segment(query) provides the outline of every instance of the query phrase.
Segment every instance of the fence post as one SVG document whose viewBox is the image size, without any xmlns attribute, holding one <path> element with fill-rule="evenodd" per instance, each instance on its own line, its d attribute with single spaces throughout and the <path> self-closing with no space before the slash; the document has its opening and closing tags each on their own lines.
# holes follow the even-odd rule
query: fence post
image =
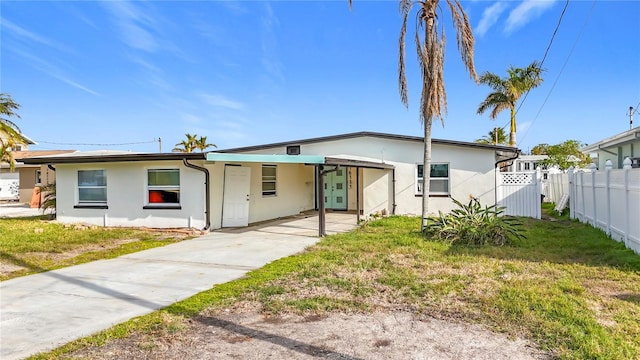
<svg viewBox="0 0 640 360">
<path fill-rule="evenodd" d="M 606 209 L 607 213 L 606 214 L 607 218 L 606 227 L 606 231 L 607 235 L 611 236 L 611 194 L 610 179 L 612 167 L 612 163 L 610 159 L 605 162 L 606 189 L 606 201 L 607 205 Z"/>
<path fill-rule="evenodd" d="M 568 170 L 569 194 L 570 219 L 575 219 L 575 206 L 576 202 L 575 195 L 576 192 L 574 188 L 574 173 L 575 169 L 572 165 Z"/>
<path fill-rule="evenodd" d="M 631 218 L 630 209 L 630 203 L 629 174 L 631 167 L 631 161 L 628 156 L 623 162 L 624 179 L 625 217 L 625 226 L 624 243 L 626 247 L 629 247 L 629 235 L 631 230 L 630 227 Z"/>
<path fill-rule="evenodd" d="M 541 219 L 542 196 L 542 177 L 541 168 L 538 166 L 536 169 L 536 176 L 537 196 L 535 201 L 536 205 L 536 219 Z"/>
<path fill-rule="evenodd" d="M 596 166 L 595 164 L 591 164 L 590 169 L 591 169 L 592 187 L 592 192 L 593 214 L 593 219 L 592 223 L 593 227 L 598 227 L 597 220 L 597 212 L 596 191 L 596 185 L 595 187 L 596 181 Z"/>
</svg>

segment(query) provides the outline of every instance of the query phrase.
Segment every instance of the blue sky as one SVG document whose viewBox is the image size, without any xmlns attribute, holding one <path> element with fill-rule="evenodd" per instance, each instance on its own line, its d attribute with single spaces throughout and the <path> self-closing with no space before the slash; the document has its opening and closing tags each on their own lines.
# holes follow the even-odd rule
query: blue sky
<svg viewBox="0 0 640 360">
<path fill-rule="evenodd" d="M 410 22 L 407 53 L 410 105 L 407 110 L 400 101 L 397 84 L 398 39 L 401 22 L 397 1 L 355 1 L 351 12 L 346 1 L 68 1 L 5 1 L 0 2 L 0 92 L 10 93 L 21 106 L 19 125 L 25 134 L 40 144 L 30 149 L 108 149 L 158 151 L 157 137 L 163 139 L 163 151 L 168 151 L 189 132 L 207 136 L 219 149 L 359 131 L 372 131 L 421 136 L 423 131 L 417 114 L 421 87 L 412 44 L 414 25 Z M 518 146 L 525 151 L 540 143 L 556 144 L 571 138 L 588 144 L 629 129 L 628 108 L 640 104 L 640 1 L 587 1 L 571 0 L 546 59 L 543 84 L 529 94 L 518 113 Z M 475 67 L 478 74 L 488 70 L 503 76 L 510 65 L 521 67 L 542 59 L 566 1 L 475 1 L 462 1 L 475 33 Z M 449 106 L 443 125 L 434 122 L 433 137 L 470 142 L 487 134 L 495 126 L 506 126 L 510 115 L 505 110 L 495 122 L 475 111 L 491 89 L 472 83 L 460 60 L 447 6 L 442 0 L 440 22 L 444 24 L 447 41 L 444 76 Z M 635 126 L 640 125 L 640 113 L 635 113 Z M 70 144 L 102 144 L 89 146 Z"/>
</svg>

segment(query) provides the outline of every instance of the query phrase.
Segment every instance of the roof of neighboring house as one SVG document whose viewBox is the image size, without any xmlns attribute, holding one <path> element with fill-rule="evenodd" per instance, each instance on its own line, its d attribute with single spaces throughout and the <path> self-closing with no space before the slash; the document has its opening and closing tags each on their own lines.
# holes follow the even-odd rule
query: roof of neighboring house
<svg viewBox="0 0 640 360">
<path fill-rule="evenodd" d="M 589 145 L 580 150 L 584 153 L 590 153 L 597 152 L 601 148 L 608 148 L 618 146 L 635 141 L 640 141 L 640 127 L 636 127 L 626 131 L 605 139 Z"/>
<path fill-rule="evenodd" d="M 184 159 L 191 160 L 206 160 L 206 153 L 144 153 L 123 151 L 105 150 L 93 151 L 75 152 L 57 155 L 21 158 L 18 160 L 26 164 L 44 164 L 49 163 L 53 164 L 76 163 L 116 162 L 144 161 L 159 160 L 180 160 Z"/>
<path fill-rule="evenodd" d="M 18 168 L 23 166 L 25 164 L 21 160 L 26 158 L 39 157 L 45 156 L 56 155 L 74 152 L 76 150 L 32 150 L 34 151 L 28 150 L 30 151 L 11 151 L 12 155 L 16 162 L 15 166 Z M 9 164 L 5 162 L 0 163 L 0 167 L 4 168 L 9 167 Z"/>
<path fill-rule="evenodd" d="M 323 142 L 356 138 L 361 137 L 372 137 L 386 139 L 407 141 L 420 142 L 424 141 L 422 137 L 363 131 L 336 135 L 312 138 L 274 143 L 259 145 L 219 150 L 215 152 L 229 152 L 233 153 L 249 151 L 261 150 L 270 148 Z M 515 152 L 517 149 L 507 146 L 449 140 L 437 139 L 433 138 L 431 144 L 462 146 L 511 152 Z"/>
<path fill-rule="evenodd" d="M 18 131 L 17 133 L 23 141 L 22 142 L 22 143 L 30 145 L 36 145 L 37 143 L 33 140 L 28 137 L 22 133 Z M 7 134 L 4 132 L 0 132 L 0 137 L 1 138 L 6 138 L 7 135 L 3 136 L 1 136 L 3 134 Z"/>
</svg>

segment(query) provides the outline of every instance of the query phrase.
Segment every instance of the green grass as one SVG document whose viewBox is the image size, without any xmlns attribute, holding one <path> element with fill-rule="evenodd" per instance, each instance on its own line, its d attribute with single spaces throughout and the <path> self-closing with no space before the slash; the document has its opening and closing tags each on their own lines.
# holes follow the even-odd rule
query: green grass
<svg viewBox="0 0 640 360">
<path fill-rule="evenodd" d="M 168 237 L 163 233 L 125 228 L 113 228 L 65 226 L 61 224 L 45 220 L 45 216 L 35 217 L 0 219 L 0 260 L 5 264 L 12 264 L 23 268 L 8 274 L 0 274 L 0 280 L 3 280 L 101 259 L 112 258 L 122 255 L 168 244 L 180 240 L 175 236 Z"/>
<path fill-rule="evenodd" d="M 576 221 L 524 219 L 527 238 L 503 247 L 462 247 L 424 240 L 419 231 L 419 218 L 391 217 L 370 223 L 355 232 L 327 237 L 307 252 L 271 263 L 239 280 L 220 285 L 152 314 L 134 319 L 93 336 L 73 342 L 53 352 L 33 358 L 55 358 L 87 346 L 99 346 L 112 339 L 139 333 L 155 336 L 181 331 L 181 325 L 207 315 L 203 310 L 230 309 L 241 302 L 257 302 L 265 313 L 275 314 L 289 312 L 306 315 L 340 311 L 364 312 L 402 309 L 440 318 L 484 324 L 497 331 L 530 339 L 543 349 L 560 359 L 640 359 L 640 257 L 597 230 Z"/>
</svg>

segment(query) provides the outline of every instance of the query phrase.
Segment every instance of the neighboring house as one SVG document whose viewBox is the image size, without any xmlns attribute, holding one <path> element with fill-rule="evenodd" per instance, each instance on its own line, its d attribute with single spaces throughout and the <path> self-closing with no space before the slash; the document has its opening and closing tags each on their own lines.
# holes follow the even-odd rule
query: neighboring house
<svg viewBox="0 0 640 360">
<path fill-rule="evenodd" d="M 10 167 L 8 163 L 0 162 L 0 200 L 13 200 L 11 201 L 19 200 L 20 196 L 20 176 L 18 172 L 18 168 L 16 166 L 16 171 L 10 171 Z M 19 151 L 26 151 L 29 145 L 37 144 L 35 142 L 24 135 L 20 134 L 20 138 L 16 142 L 9 150 L 13 152 L 15 157 L 15 153 Z M 8 137 L 7 133 L 0 131 L 0 141 L 5 144 L 7 143 Z"/>
<path fill-rule="evenodd" d="M 548 155 L 520 155 L 517 159 L 513 160 L 513 164 L 510 168 L 510 172 L 534 171 L 536 170 L 542 160 L 546 160 L 548 157 Z"/>
<path fill-rule="evenodd" d="M 640 127 L 637 127 L 597 142 L 585 147 L 581 151 L 594 157 L 594 161 L 599 169 L 605 169 L 605 164 L 607 160 L 611 160 L 614 169 L 621 169 L 625 158 L 629 157 L 632 161 L 632 167 L 640 167 Z"/>
<path fill-rule="evenodd" d="M 33 198 L 35 188 L 55 182 L 55 172 L 46 165 L 34 164 L 27 165 L 20 161 L 15 162 L 15 169 L 13 173 L 9 173 L 9 164 L 4 163 L 0 165 L 0 171 L 6 171 L 7 174 L 12 174 L 18 184 L 17 193 L 12 197 L 21 203 L 29 203 Z M 13 155 L 15 159 L 21 159 L 33 157 L 39 157 L 51 155 L 56 155 L 74 152 L 73 150 L 36 150 L 34 151 L 13 151 Z"/>
<path fill-rule="evenodd" d="M 374 214 L 421 214 L 423 138 L 417 137 L 367 132 L 340 135 L 201 153 L 123 153 L 83 152 L 21 159 L 26 164 L 52 164 L 56 167 L 57 189 L 57 215 L 60 222 L 81 222 L 109 226 L 133 226 L 214 228 L 244 226 L 252 223 L 288 216 L 315 209 L 349 210 L 365 217 Z M 454 206 L 451 197 L 466 202 L 471 195 L 486 204 L 495 204 L 496 164 L 514 156 L 518 150 L 511 147 L 433 139 L 430 200 L 430 213 L 449 212 Z"/>
</svg>

